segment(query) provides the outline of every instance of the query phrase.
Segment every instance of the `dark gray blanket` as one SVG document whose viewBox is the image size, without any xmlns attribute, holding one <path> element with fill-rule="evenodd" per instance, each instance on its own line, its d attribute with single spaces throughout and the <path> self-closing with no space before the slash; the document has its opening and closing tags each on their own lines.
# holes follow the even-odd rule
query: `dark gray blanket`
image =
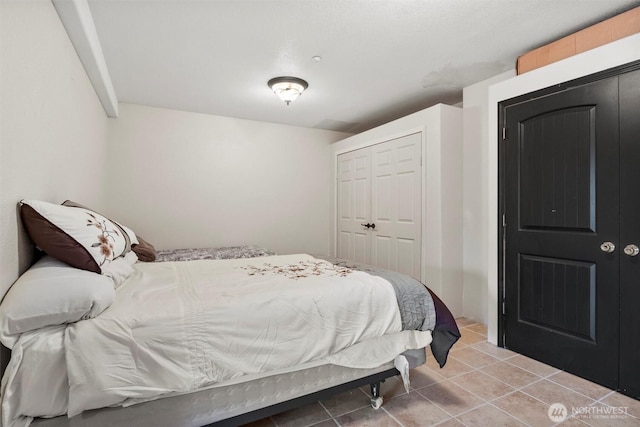
<svg viewBox="0 0 640 427">
<path fill-rule="evenodd" d="M 402 330 L 431 330 L 433 339 L 430 346 L 434 357 L 442 368 L 445 363 L 450 349 L 459 338 L 460 334 L 454 319 L 449 310 L 436 295 L 423 284 L 415 279 L 403 274 L 368 265 L 331 257 L 318 257 L 330 262 L 335 265 L 366 272 L 372 275 L 380 277 L 388 281 L 394 288 L 402 321 Z"/>
</svg>

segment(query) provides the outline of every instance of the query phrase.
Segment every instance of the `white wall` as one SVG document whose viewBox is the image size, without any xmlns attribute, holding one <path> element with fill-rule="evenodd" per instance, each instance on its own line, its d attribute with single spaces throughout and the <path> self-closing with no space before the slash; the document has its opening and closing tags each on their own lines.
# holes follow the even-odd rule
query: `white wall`
<svg viewBox="0 0 640 427">
<path fill-rule="evenodd" d="M 330 218 L 326 215 L 330 208 L 331 174 L 331 144 L 349 134 L 127 104 L 120 104 L 120 118 L 109 120 L 108 183 L 108 204 L 104 211 L 130 227 L 159 249 L 256 244 L 272 249 L 279 253 L 296 253 L 329 254 Z"/>
<path fill-rule="evenodd" d="M 498 102 L 534 91 L 631 62 L 640 60 L 640 34 L 637 34 L 532 71 L 494 85 L 489 88 L 489 96 L 487 105 L 488 117 L 488 163 L 487 174 L 485 178 L 488 187 L 487 212 L 485 227 L 488 235 L 487 284 L 488 340 L 497 343 L 497 313 L 498 247 L 497 236 L 498 194 L 497 190 L 498 162 L 497 152 L 498 130 L 497 124 L 498 116 Z"/>
<path fill-rule="evenodd" d="M 46 0 L 32 1 L 1 1 L 0 6 L 0 298 L 24 269 L 31 264 L 33 257 L 33 246 L 21 227 L 17 213 L 17 202 L 21 199 L 39 199 L 59 203 L 68 198 L 91 205 L 98 205 L 103 196 L 107 118 L 51 2 Z"/>
<path fill-rule="evenodd" d="M 487 271 L 488 237 L 486 228 L 488 209 L 487 167 L 488 159 L 488 114 L 487 105 L 489 93 L 489 86 L 515 76 L 515 70 L 511 70 L 463 89 L 463 169 L 464 173 L 463 236 L 463 259 L 464 271 L 463 312 L 464 316 L 486 324 L 488 320 L 487 305 Z"/>
<path fill-rule="evenodd" d="M 462 298 L 463 292 L 462 269 L 462 144 L 462 109 L 439 104 L 382 125 L 333 144 L 333 176 L 331 249 L 335 255 L 336 227 L 336 191 L 337 155 L 346 152 L 386 141 L 415 132 L 423 132 L 423 223 L 422 244 L 423 264 L 422 281 L 442 298 L 454 315 L 463 315 Z"/>
</svg>

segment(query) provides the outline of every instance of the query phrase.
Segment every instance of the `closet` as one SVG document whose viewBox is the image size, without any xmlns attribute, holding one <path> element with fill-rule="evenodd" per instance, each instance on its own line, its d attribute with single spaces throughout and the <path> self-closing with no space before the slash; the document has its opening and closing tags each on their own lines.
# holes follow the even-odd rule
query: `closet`
<svg viewBox="0 0 640 427">
<path fill-rule="evenodd" d="M 418 279 L 421 277 L 421 228 L 422 212 L 421 163 L 422 133 L 416 133 L 343 154 L 338 156 L 338 257 L 357 261 L 400 272 Z"/>
<path fill-rule="evenodd" d="M 460 108 L 438 104 L 335 143 L 335 189 L 334 210 L 335 220 L 334 249 L 336 256 L 400 272 L 422 281 L 441 297 L 455 315 L 462 315 L 463 280 L 462 273 L 462 112 Z"/>
<path fill-rule="evenodd" d="M 500 144 L 500 183 L 504 281 L 504 298 L 501 311 L 505 347 L 635 397 L 640 397 L 640 309 L 640 189 L 640 63 L 625 69 L 603 73 L 501 103 L 502 140 Z"/>
</svg>

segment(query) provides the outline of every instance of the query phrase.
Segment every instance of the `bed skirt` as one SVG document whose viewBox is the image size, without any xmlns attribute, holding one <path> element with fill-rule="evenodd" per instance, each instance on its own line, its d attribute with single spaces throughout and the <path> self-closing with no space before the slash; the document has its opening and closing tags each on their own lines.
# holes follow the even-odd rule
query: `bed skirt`
<svg viewBox="0 0 640 427">
<path fill-rule="evenodd" d="M 133 425 L 143 427 L 161 426 L 166 427 L 236 426 L 251 422 L 283 411 L 307 404 L 356 387 L 379 381 L 399 373 L 391 362 L 377 368 L 369 369 L 353 369 L 329 364 L 262 378 L 246 382 L 212 388 L 191 393 L 159 399 L 126 407 L 113 407 L 86 411 L 77 416 L 70 418 L 63 416 L 47 419 L 35 419 L 31 425 L 41 427 L 110 427 L 116 425 Z M 424 364 L 426 357 L 424 348 L 405 352 L 410 368 Z"/>
</svg>

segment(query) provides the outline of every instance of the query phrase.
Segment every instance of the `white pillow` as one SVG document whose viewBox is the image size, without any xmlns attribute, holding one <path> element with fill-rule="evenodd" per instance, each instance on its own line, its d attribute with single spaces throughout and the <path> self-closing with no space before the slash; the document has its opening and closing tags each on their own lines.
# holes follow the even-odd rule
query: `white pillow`
<svg viewBox="0 0 640 427">
<path fill-rule="evenodd" d="M 115 298 L 114 282 L 108 277 L 87 271 L 74 268 L 49 256 L 45 256 L 28 270 L 13 284 L 0 305 L 0 341 L 10 349 L 21 333 L 42 328 L 48 326 L 74 322 L 95 317 L 111 305 Z"/>
<path fill-rule="evenodd" d="M 22 221 L 29 235 L 36 245 L 49 255 L 74 267 L 103 274 L 113 260 L 125 254 L 129 249 L 127 245 L 128 238 L 123 235 L 121 228 L 105 217 L 89 209 L 65 206 L 36 200 L 22 200 L 20 209 Z"/>
<path fill-rule="evenodd" d="M 124 256 L 116 259 L 111 262 L 108 269 L 103 272 L 104 275 L 112 279 L 116 289 L 134 272 L 133 266 L 138 260 L 137 255 L 131 251 Z"/>
<path fill-rule="evenodd" d="M 130 246 L 139 244 L 139 242 L 135 233 L 129 228 L 119 223 L 116 223 L 123 229 L 124 229 L 128 236 L 130 240 Z"/>
</svg>

